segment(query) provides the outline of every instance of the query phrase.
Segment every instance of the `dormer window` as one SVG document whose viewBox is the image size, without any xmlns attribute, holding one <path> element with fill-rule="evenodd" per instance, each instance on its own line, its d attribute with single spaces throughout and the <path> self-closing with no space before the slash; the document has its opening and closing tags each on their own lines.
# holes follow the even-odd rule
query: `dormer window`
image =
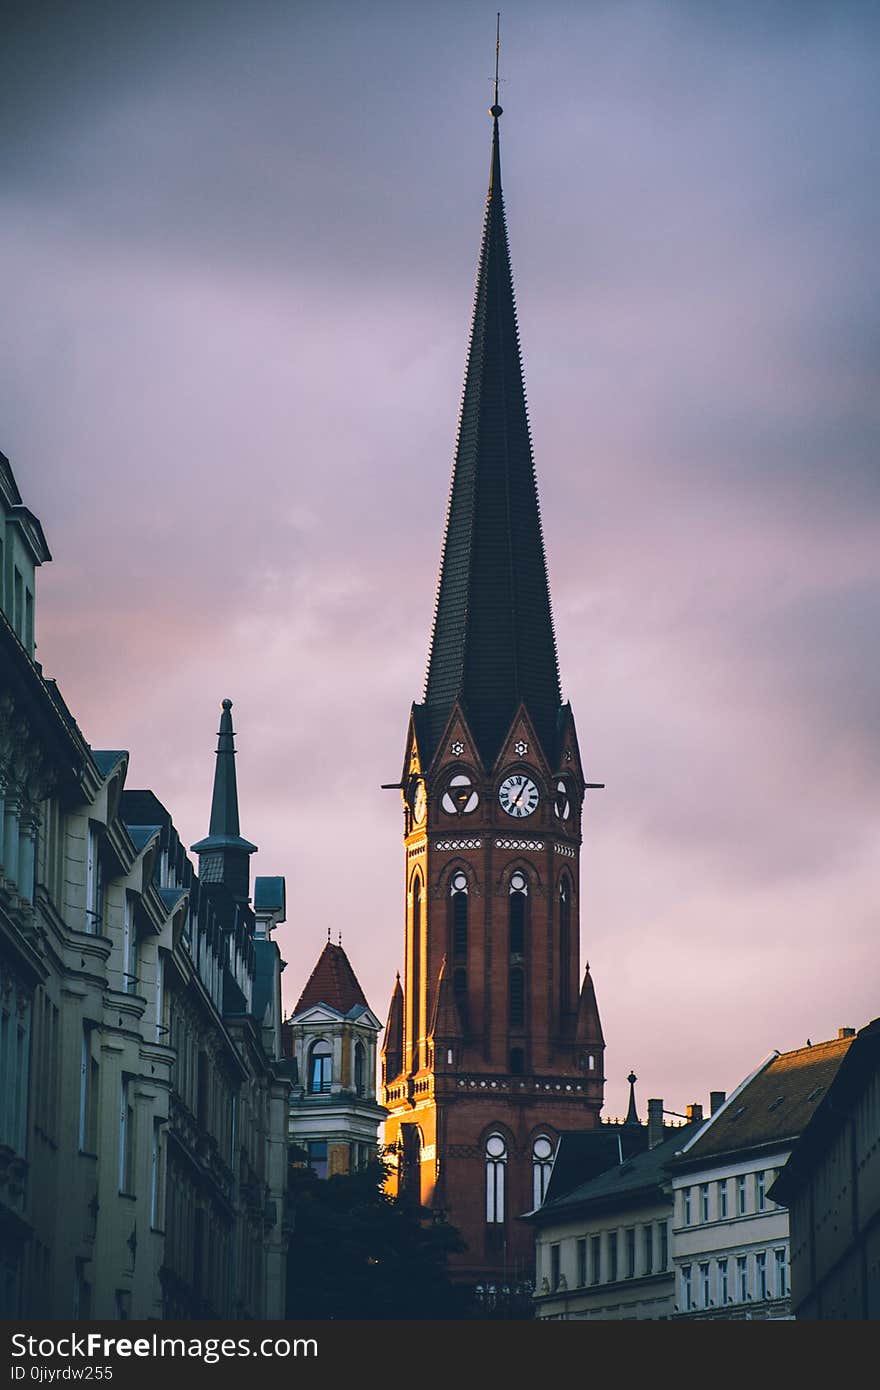
<svg viewBox="0 0 880 1390">
<path fill-rule="evenodd" d="M 329 1043 L 322 1039 L 315 1043 L 311 1050 L 309 1072 L 309 1091 L 313 1094 L 326 1094 L 330 1092 L 332 1075 L 332 1050 Z"/>
</svg>

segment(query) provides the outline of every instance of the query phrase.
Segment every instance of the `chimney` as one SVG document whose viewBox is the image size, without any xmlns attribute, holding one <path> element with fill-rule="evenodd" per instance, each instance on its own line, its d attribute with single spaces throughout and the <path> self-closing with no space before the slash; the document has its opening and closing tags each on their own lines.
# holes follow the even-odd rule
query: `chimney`
<svg viewBox="0 0 880 1390">
<path fill-rule="evenodd" d="M 696 1122 L 701 1122 L 703 1119 L 703 1108 L 701 1103 L 691 1103 L 686 1106 L 687 1123 Z"/>
<path fill-rule="evenodd" d="M 648 1113 L 648 1148 L 652 1149 L 664 1141 L 665 1136 L 663 1122 L 663 1099 L 649 1099 L 647 1103 Z"/>
<path fill-rule="evenodd" d="M 727 1094 L 723 1091 L 712 1091 L 710 1094 L 710 1114 L 714 1115 L 719 1108 L 724 1104 Z"/>
<path fill-rule="evenodd" d="M 838 1030 L 838 1039 L 850 1038 L 855 1036 L 856 1030 L 851 1027 L 840 1027 Z"/>
</svg>

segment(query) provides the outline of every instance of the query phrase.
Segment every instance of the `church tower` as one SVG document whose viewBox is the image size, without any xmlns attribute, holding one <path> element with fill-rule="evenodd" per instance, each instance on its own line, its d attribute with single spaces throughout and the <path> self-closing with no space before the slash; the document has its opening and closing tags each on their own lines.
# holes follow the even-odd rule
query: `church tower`
<svg viewBox="0 0 880 1390">
<path fill-rule="evenodd" d="M 490 171 L 467 363 L 423 703 L 412 706 L 402 774 L 406 884 L 404 977 L 394 984 L 383 1051 L 383 1103 L 387 1108 L 386 1143 L 397 1155 L 396 1187 L 446 1214 L 468 1243 L 454 1263 L 459 1278 L 477 1283 L 517 1284 L 533 1275 L 532 1230 L 516 1219 L 541 1201 L 560 1133 L 597 1127 L 603 1099 L 603 1038 L 589 969 L 580 977 L 579 929 L 581 813 L 586 786 L 571 708 L 562 699 L 520 353 L 502 189 L 496 74 Z"/>
</svg>

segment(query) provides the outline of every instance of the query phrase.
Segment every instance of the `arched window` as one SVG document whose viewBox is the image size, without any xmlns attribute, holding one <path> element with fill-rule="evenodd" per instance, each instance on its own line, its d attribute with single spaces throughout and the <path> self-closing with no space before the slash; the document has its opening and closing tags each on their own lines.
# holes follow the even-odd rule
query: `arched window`
<svg viewBox="0 0 880 1390">
<path fill-rule="evenodd" d="M 505 1215 L 505 1172 L 507 1157 L 507 1145 L 502 1135 L 494 1133 L 487 1138 L 485 1150 L 486 1172 L 486 1220 L 488 1224 L 504 1223 Z"/>
<path fill-rule="evenodd" d="M 363 1096 L 365 1092 L 366 1064 L 366 1050 L 363 1043 L 359 1041 L 355 1044 L 354 1065 L 354 1086 L 357 1096 Z"/>
<path fill-rule="evenodd" d="M 521 872 L 517 871 L 511 875 L 509 893 L 509 948 L 511 956 L 523 956 L 525 948 L 525 936 L 526 904 L 528 889 L 526 878 Z"/>
<path fill-rule="evenodd" d="M 512 967 L 509 973 L 509 1024 L 511 1028 L 520 1028 L 524 1027 L 525 1009 L 525 994 L 524 971 L 518 967 Z"/>
<path fill-rule="evenodd" d="M 401 1165 L 400 1178 L 400 1192 L 408 1201 L 421 1202 L 421 1172 L 422 1136 L 420 1128 L 414 1124 L 406 1124 L 401 1127 L 399 1148 Z"/>
<path fill-rule="evenodd" d="M 567 876 L 563 876 L 559 885 L 559 968 L 560 1012 L 564 1014 L 569 1012 L 571 1007 L 570 988 L 571 975 L 570 966 L 571 938 L 571 886 Z"/>
<path fill-rule="evenodd" d="M 416 875 L 412 887 L 412 916 L 411 920 L 412 938 L 411 956 L 412 962 L 412 973 L 410 995 L 410 1038 L 412 1053 L 412 1070 L 417 1071 L 420 1065 L 419 1045 L 421 1014 L 421 948 L 422 888 L 420 876 Z"/>
<path fill-rule="evenodd" d="M 456 968 L 453 974 L 453 992 L 455 1001 L 457 1005 L 463 1026 L 467 1029 L 467 971 L 463 968 Z"/>
<path fill-rule="evenodd" d="M 522 1075 L 524 1072 L 524 1050 L 519 1047 L 515 1047 L 510 1050 L 510 1073 L 513 1075 Z"/>
<path fill-rule="evenodd" d="M 535 1208 L 542 1204 L 546 1193 L 552 1167 L 553 1153 L 553 1144 L 547 1135 L 540 1135 L 534 1140 L 532 1148 L 533 1180 L 533 1204 Z"/>
<path fill-rule="evenodd" d="M 323 1039 L 316 1042 L 312 1047 L 310 1055 L 309 1078 L 309 1091 L 314 1094 L 329 1093 L 331 1088 L 332 1068 L 332 1050 L 330 1044 Z"/>
<path fill-rule="evenodd" d="M 453 953 L 456 958 L 466 958 L 468 941 L 468 885 L 466 875 L 460 871 L 453 875 L 450 888 L 452 923 L 452 937 Z"/>
</svg>

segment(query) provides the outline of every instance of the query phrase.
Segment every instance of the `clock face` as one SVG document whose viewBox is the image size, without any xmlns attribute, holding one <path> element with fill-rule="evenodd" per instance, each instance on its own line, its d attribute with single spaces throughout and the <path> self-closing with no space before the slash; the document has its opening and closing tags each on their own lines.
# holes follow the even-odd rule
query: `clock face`
<svg viewBox="0 0 880 1390">
<path fill-rule="evenodd" d="M 528 817 L 536 808 L 539 801 L 539 794 L 537 786 L 525 773 L 514 773 L 507 777 L 499 786 L 499 801 L 506 813 L 514 817 Z"/>
<path fill-rule="evenodd" d="M 568 786 L 565 780 L 561 779 L 557 782 L 554 806 L 555 813 L 561 820 L 567 820 L 571 813 L 571 804 Z"/>
<path fill-rule="evenodd" d="M 413 818 L 418 825 L 424 820 L 427 807 L 427 799 L 424 781 L 418 781 L 413 797 L 412 806 Z"/>
<path fill-rule="evenodd" d="M 448 814 L 469 814 L 475 809 L 479 801 L 478 795 L 474 788 L 470 777 L 463 774 L 457 774 L 451 778 L 442 796 L 441 805 Z"/>
</svg>

